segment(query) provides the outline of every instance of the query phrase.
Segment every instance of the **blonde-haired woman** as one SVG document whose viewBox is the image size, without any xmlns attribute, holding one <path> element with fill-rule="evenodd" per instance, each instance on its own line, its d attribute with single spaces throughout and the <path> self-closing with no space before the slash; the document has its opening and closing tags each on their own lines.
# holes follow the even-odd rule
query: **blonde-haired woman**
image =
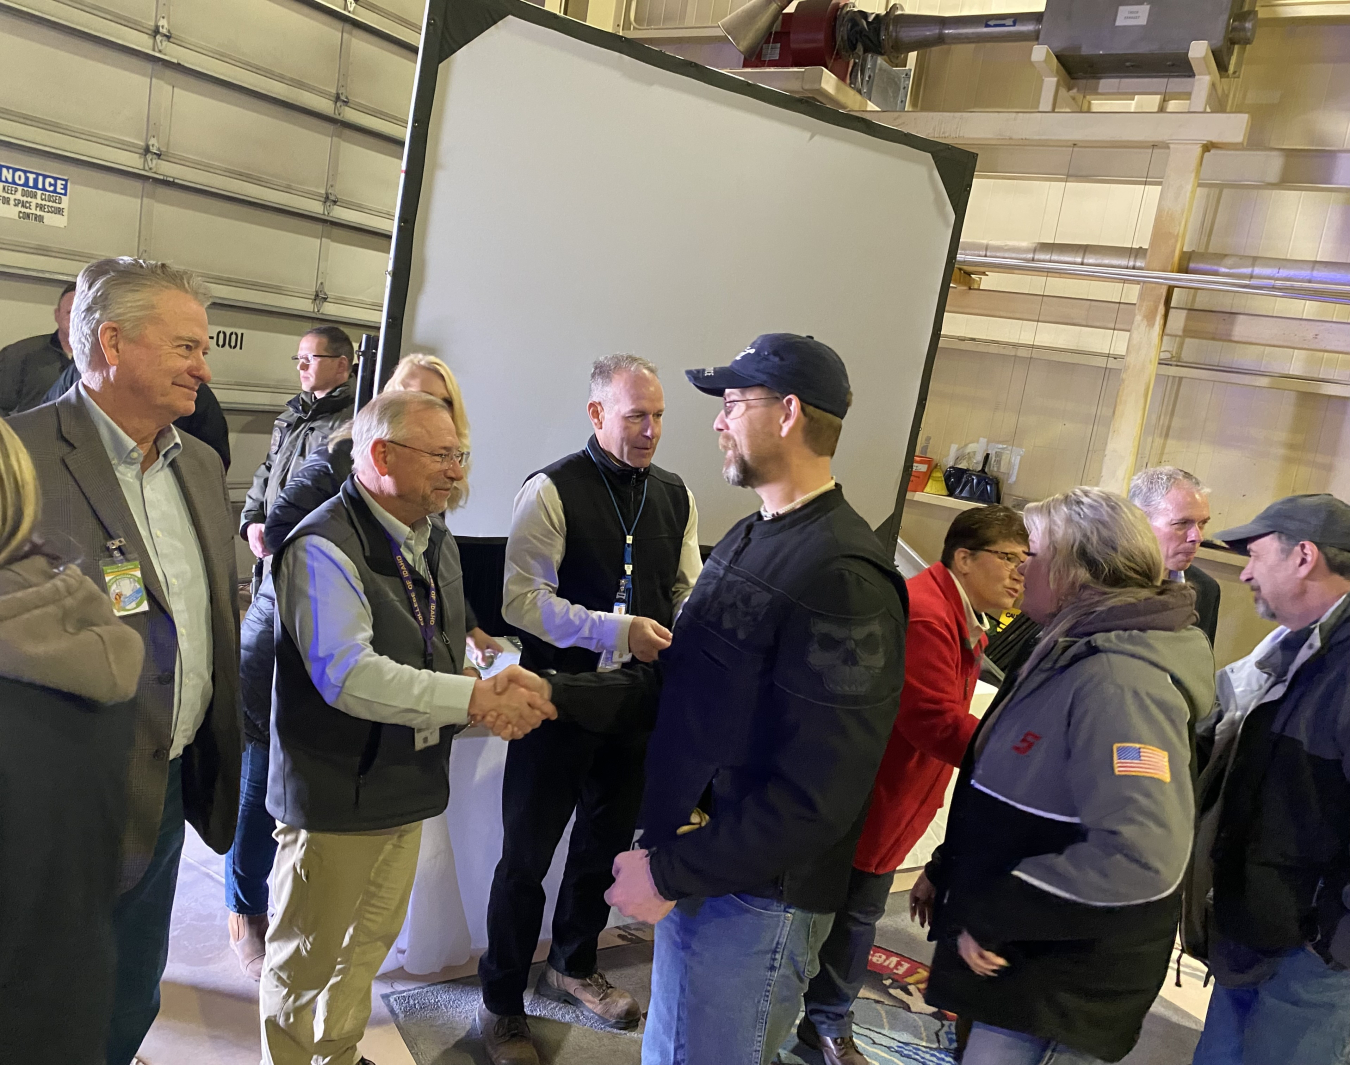
<svg viewBox="0 0 1350 1065">
<path fill-rule="evenodd" d="M 1116 1061 L 1129 1052 L 1165 976 L 1179 912 L 1179 887 L 1189 855 L 1194 817 L 1190 759 L 1193 721 L 1210 709 L 1214 694 L 1213 661 L 1207 638 L 1194 626 L 1194 592 L 1184 584 L 1164 581 L 1161 553 L 1144 513 L 1122 497 L 1097 488 L 1079 488 L 1025 508 L 1030 539 L 1023 610 L 1046 628 L 1029 660 L 987 713 L 965 756 L 945 840 L 915 892 L 933 896 L 936 951 L 926 1000 L 973 1023 L 962 1065 L 1038 1065 Z"/>
<path fill-rule="evenodd" d="M 41 497 L 30 457 L 13 431 L 0 420 L 0 914 L 0 1061 L 68 1065 L 101 1065 L 105 1058 L 115 965 L 111 918 L 118 878 L 119 843 L 125 811 L 126 773 L 135 718 L 129 700 L 135 693 L 144 656 L 141 636 L 118 620 L 108 595 L 74 565 L 61 565 L 32 539 Z"/>
</svg>

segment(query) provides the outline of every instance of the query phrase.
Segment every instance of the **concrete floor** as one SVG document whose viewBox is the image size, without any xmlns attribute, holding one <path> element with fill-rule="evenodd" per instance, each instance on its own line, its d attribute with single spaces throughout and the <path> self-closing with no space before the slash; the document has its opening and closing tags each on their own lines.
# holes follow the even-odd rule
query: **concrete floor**
<svg viewBox="0 0 1350 1065">
<path fill-rule="evenodd" d="M 229 943 L 223 897 L 223 858 L 210 851 L 189 827 L 182 863 L 174 913 L 169 962 L 162 986 L 162 1009 L 138 1056 L 145 1065 L 258 1065 L 260 1057 L 257 985 L 240 971 Z M 455 979 L 476 971 L 475 962 L 432 975 L 415 977 L 396 969 L 375 981 L 371 1022 L 360 1048 L 377 1065 L 416 1065 L 382 1001 L 382 994 Z M 1182 987 L 1178 988 L 1171 973 L 1161 995 L 1198 1018 L 1203 1018 L 1210 992 L 1201 986 L 1203 971 L 1189 961 L 1182 966 Z M 915 874 L 897 876 L 896 890 L 907 890 Z M 607 931 L 605 945 L 614 934 Z"/>
</svg>

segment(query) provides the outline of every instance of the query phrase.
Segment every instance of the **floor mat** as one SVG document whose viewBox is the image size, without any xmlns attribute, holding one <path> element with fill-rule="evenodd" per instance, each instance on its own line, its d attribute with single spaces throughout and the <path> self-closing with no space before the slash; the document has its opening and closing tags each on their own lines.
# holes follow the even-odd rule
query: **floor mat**
<svg viewBox="0 0 1350 1065">
<path fill-rule="evenodd" d="M 482 1000 L 477 977 L 463 979 L 383 996 L 417 1065 L 488 1065 L 477 1032 L 475 1014 Z M 525 1004 L 535 1044 L 544 1065 L 639 1065 L 642 1029 L 627 1034 L 602 1028 L 583 1011 L 527 993 Z M 601 950 L 600 966 L 612 982 L 637 996 L 645 1012 L 648 1004 L 652 950 L 650 942 L 640 941 Z M 528 987 L 533 988 L 543 963 L 533 966 Z"/>
<path fill-rule="evenodd" d="M 922 929 L 909 920 L 907 892 L 891 895 L 885 916 L 879 924 L 867 980 L 854 1008 L 855 1039 L 872 1065 L 954 1065 L 955 1027 L 951 1017 L 927 1005 L 923 997 L 933 950 Z M 481 999 L 476 976 L 383 997 L 418 1065 L 486 1065 L 474 1019 Z M 580 1010 L 527 995 L 526 1008 L 543 1065 L 639 1065 L 641 1029 L 631 1034 L 604 1030 Z M 1160 997 L 1145 1020 L 1140 1042 L 1120 1065 L 1189 1065 L 1202 1022 Z M 631 933 L 632 942 L 600 951 L 600 965 L 613 982 L 636 995 L 645 1011 L 649 1003 L 652 949 L 648 927 Z M 823 1065 L 822 1055 L 796 1042 L 794 1035 L 780 1054 L 782 1065 Z M 532 968 L 531 987 L 543 965 Z"/>
</svg>

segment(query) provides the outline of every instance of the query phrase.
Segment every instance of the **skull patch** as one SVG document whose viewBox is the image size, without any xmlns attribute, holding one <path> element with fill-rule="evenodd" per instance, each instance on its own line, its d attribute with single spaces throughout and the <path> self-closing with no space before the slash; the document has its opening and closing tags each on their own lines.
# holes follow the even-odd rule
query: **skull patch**
<svg viewBox="0 0 1350 1065">
<path fill-rule="evenodd" d="M 814 618 L 811 622 L 812 640 L 806 655 L 808 665 L 821 676 L 826 689 L 833 694 L 861 695 L 867 692 L 876 676 L 884 668 L 886 656 L 884 627 L 881 619 L 853 622 Z"/>
</svg>

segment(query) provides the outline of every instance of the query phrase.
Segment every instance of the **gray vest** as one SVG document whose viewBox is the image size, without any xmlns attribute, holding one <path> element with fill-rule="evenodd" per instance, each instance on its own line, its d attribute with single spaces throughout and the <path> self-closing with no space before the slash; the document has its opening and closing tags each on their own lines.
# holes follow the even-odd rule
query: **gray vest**
<svg viewBox="0 0 1350 1065">
<path fill-rule="evenodd" d="M 276 653 L 267 802 L 267 812 L 286 825 L 311 831 L 336 832 L 374 831 L 408 824 L 443 813 L 448 803 L 448 762 L 454 729 L 444 728 L 437 744 L 416 751 L 413 728 L 362 720 L 330 706 L 317 691 L 278 610 L 275 626 Z M 355 566 L 371 609 L 374 652 L 415 668 L 456 675 L 462 670 L 465 642 L 463 582 L 457 547 L 453 538 L 435 518 L 425 560 L 437 583 L 439 639 L 433 641 L 431 666 L 426 665 L 424 641 L 395 565 L 391 541 L 349 478 L 338 495 L 321 506 L 296 526 L 277 558 L 302 536 L 313 535 L 332 541 Z M 413 582 L 425 617 L 427 608 L 427 584 L 414 573 Z"/>
</svg>

